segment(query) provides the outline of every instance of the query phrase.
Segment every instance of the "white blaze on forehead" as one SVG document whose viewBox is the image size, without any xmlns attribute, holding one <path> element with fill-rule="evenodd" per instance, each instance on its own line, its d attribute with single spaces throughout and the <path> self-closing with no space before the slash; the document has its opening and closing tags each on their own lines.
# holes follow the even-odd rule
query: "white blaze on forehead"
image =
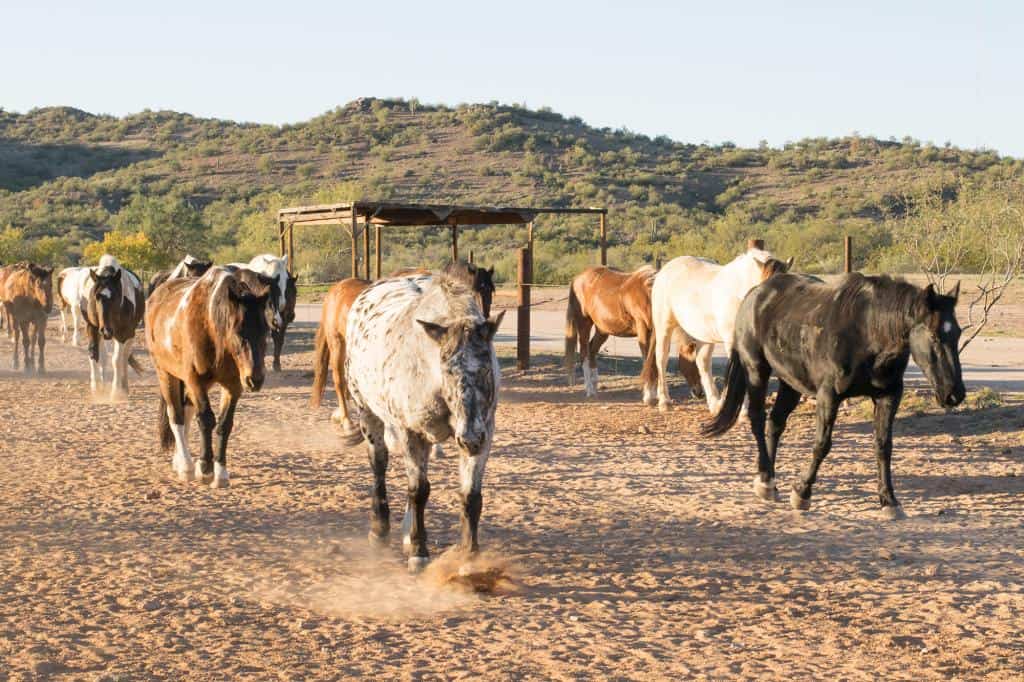
<svg viewBox="0 0 1024 682">
<path fill-rule="evenodd" d="M 945 321 L 942 325 L 942 331 L 947 334 L 951 332 L 953 325 L 951 321 Z"/>
</svg>

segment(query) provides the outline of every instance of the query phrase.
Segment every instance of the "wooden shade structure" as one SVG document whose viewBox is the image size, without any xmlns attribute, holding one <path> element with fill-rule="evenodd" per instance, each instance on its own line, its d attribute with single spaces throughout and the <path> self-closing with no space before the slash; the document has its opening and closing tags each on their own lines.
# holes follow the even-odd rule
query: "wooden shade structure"
<svg viewBox="0 0 1024 682">
<path fill-rule="evenodd" d="M 527 244 L 520 252 L 518 279 L 519 296 L 517 333 L 518 365 L 525 370 L 529 363 L 529 345 L 530 287 L 532 283 L 533 257 L 533 229 L 536 218 L 544 214 L 592 214 L 598 217 L 600 259 L 601 265 L 607 265 L 607 209 L 602 207 L 573 208 L 537 207 L 498 207 L 362 201 L 344 203 L 283 208 L 278 213 L 280 248 L 281 256 L 288 254 L 290 270 L 295 271 L 294 227 L 305 225 L 337 225 L 345 227 L 351 241 L 351 276 L 359 277 L 359 236 L 363 237 L 363 278 L 370 280 L 371 244 L 370 226 L 374 227 L 375 257 L 375 278 L 381 278 L 383 240 L 381 231 L 388 226 L 448 227 L 450 233 L 452 262 L 459 259 L 458 239 L 460 226 L 471 225 L 527 224 Z"/>
</svg>

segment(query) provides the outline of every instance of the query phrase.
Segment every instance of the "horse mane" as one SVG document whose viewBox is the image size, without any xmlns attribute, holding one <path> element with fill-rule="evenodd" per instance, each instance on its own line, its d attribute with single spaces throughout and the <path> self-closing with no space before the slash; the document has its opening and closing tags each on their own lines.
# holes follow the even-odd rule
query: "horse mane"
<svg viewBox="0 0 1024 682">
<path fill-rule="evenodd" d="M 912 321 L 921 314 L 922 297 L 920 288 L 900 278 L 894 278 L 887 275 L 868 276 L 858 273 L 853 273 L 844 277 L 837 286 L 834 295 L 835 313 L 840 320 L 856 319 L 865 313 L 869 331 L 882 334 L 886 342 L 898 342 L 904 338 Z"/>
</svg>

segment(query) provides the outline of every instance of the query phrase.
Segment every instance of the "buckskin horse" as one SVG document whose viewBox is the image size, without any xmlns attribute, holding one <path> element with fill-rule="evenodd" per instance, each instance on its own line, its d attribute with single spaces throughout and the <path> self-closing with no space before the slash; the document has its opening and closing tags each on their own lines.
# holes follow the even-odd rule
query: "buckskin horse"
<svg viewBox="0 0 1024 682">
<path fill-rule="evenodd" d="M 148 304 L 145 327 L 147 344 L 157 373 L 160 389 L 159 433 L 161 446 L 166 451 L 176 447 L 171 468 L 183 482 L 199 478 L 215 489 L 229 486 L 226 452 L 227 442 L 233 427 L 235 409 L 243 389 L 259 391 L 265 379 L 264 363 L 270 313 L 271 279 L 244 269 L 234 272 L 214 266 L 198 279 L 169 280 L 155 290 Z M 190 412 L 195 413 L 201 434 L 201 459 L 194 462 L 189 452 L 187 430 Z M 208 393 L 213 383 L 223 387 L 219 414 L 215 418 Z M 212 441 L 215 426 L 218 438 L 215 462 Z"/>
<path fill-rule="evenodd" d="M 654 332 L 642 374 L 645 385 L 651 385 L 656 379 L 659 410 L 667 410 L 672 402 L 668 393 L 666 372 L 672 336 L 695 347 L 695 359 L 708 408 L 713 413 L 718 410 L 720 398 L 711 373 L 712 354 L 716 343 L 724 343 L 727 355 L 732 347 L 734 318 L 741 301 L 749 290 L 774 274 L 788 271 L 793 261 L 782 262 L 763 249 L 750 247 L 747 251 L 723 266 L 706 259 L 681 255 L 668 263 L 656 274 L 652 290 L 652 309 Z M 647 395 L 645 402 L 653 405 L 653 395 Z"/>
<path fill-rule="evenodd" d="M 904 516 L 893 490 L 891 467 L 893 422 L 904 390 L 903 376 L 911 356 L 933 388 L 937 402 L 945 408 L 957 406 L 965 397 L 958 347 L 960 329 L 954 313 L 960 286 L 940 295 L 931 284 L 923 289 L 901 280 L 852 273 L 831 286 L 794 275 L 777 275 L 753 290 L 743 301 L 736 315 L 735 337 L 726 373 L 726 386 L 721 411 L 701 429 L 705 436 L 717 436 L 727 431 L 736 421 L 745 398 L 749 402 L 748 415 L 758 451 L 758 473 L 754 481 L 755 494 L 767 500 L 776 500 L 775 467 L 779 442 L 789 416 L 803 395 L 815 396 L 817 427 L 810 465 L 789 496 L 793 509 L 808 510 L 819 467 L 831 449 L 833 428 L 840 402 L 853 396 L 869 396 L 874 402 L 874 446 L 877 463 L 878 492 L 883 518 L 898 519 Z M 779 379 L 778 393 L 770 415 L 766 440 L 765 399 L 769 377 L 774 373 Z"/>
<path fill-rule="evenodd" d="M 638 338 L 642 359 L 646 359 L 653 329 L 651 311 L 651 287 L 657 271 L 650 266 L 643 266 L 630 274 L 604 266 L 588 267 L 572 279 L 566 311 L 565 336 L 565 363 L 570 386 L 575 385 L 575 366 L 576 346 L 578 342 L 583 372 L 585 395 L 596 396 L 598 385 L 597 355 L 608 336 Z M 693 345 L 680 342 L 679 347 L 679 369 L 687 380 L 694 396 L 702 395 L 699 375 L 693 360 Z M 643 385 L 644 400 L 648 401 L 654 395 L 655 381 Z"/>
<path fill-rule="evenodd" d="M 23 347 L 24 371 L 28 373 L 35 369 L 40 373 L 45 373 L 45 331 L 47 318 L 52 308 L 52 268 L 29 262 L 21 262 L 0 269 L 0 296 L 9 327 L 9 334 L 13 334 L 13 369 L 19 369 L 19 339 Z M 39 352 L 38 365 L 35 361 L 33 351 L 36 346 Z"/>
<path fill-rule="evenodd" d="M 424 513 L 430 490 L 427 468 L 431 446 L 454 436 L 459 453 L 460 494 L 462 505 L 460 549 L 472 557 L 478 550 L 478 525 L 482 507 L 482 481 L 493 438 L 500 372 L 492 341 L 503 314 L 494 319 L 485 318 L 471 288 L 449 275 L 384 279 L 366 288 L 355 300 L 348 315 L 346 366 L 348 388 L 357 411 L 360 430 L 367 444 L 374 477 L 370 539 L 373 545 L 385 545 L 390 529 L 386 476 L 389 453 L 402 454 L 408 479 L 406 508 L 402 527 L 403 543 L 411 572 L 423 568 L 428 561 Z"/>
</svg>

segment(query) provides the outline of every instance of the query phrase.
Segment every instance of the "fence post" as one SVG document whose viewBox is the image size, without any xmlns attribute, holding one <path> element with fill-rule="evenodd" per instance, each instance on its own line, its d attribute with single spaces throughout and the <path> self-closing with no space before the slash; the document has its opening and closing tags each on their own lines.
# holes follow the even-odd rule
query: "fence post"
<svg viewBox="0 0 1024 682">
<path fill-rule="evenodd" d="M 524 247 L 519 249 L 518 258 L 517 283 L 518 287 L 517 326 L 517 369 L 524 370 L 529 369 L 530 357 L 529 341 L 530 335 L 530 284 L 532 284 L 532 268 L 531 255 L 529 249 Z"/>
<path fill-rule="evenodd" d="M 846 235 L 844 241 L 844 273 L 850 273 L 853 271 L 852 264 L 853 255 L 852 254 L 852 236 Z"/>
<path fill-rule="evenodd" d="M 382 263 L 382 229 L 379 224 L 374 226 L 375 230 L 375 279 L 381 279 Z"/>
</svg>

